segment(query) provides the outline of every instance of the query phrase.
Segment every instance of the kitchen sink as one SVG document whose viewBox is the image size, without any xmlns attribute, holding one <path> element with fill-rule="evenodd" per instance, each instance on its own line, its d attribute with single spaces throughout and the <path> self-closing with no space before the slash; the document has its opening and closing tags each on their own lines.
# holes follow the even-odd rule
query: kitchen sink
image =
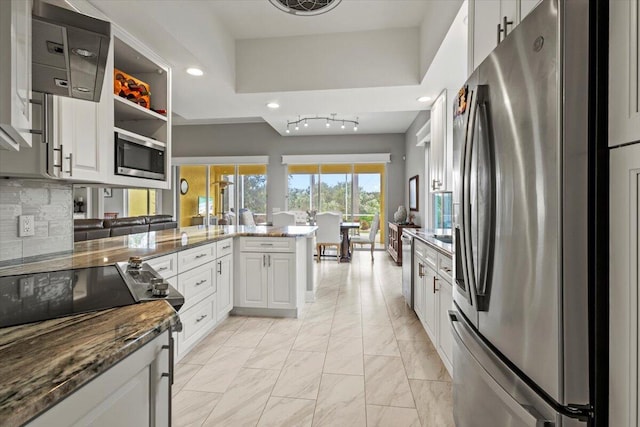
<svg viewBox="0 0 640 427">
<path fill-rule="evenodd" d="M 433 237 L 437 240 L 438 240 L 444 243 L 451 244 L 453 243 L 453 237 L 450 235 L 434 235 Z"/>
</svg>

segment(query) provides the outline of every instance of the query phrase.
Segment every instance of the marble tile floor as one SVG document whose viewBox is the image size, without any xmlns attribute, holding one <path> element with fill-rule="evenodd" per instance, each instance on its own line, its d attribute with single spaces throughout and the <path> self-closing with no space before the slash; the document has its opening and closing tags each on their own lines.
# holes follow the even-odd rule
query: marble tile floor
<svg viewBox="0 0 640 427">
<path fill-rule="evenodd" d="M 375 263 L 371 263 L 368 251 L 356 251 L 352 263 L 314 262 L 317 289 L 315 302 L 306 305 L 301 319 L 230 317 L 221 324 L 177 365 L 173 390 L 173 426 L 189 426 L 406 426 L 453 427 L 451 380 L 436 351 L 412 310 L 407 307 L 401 294 L 401 271 L 384 252 L 375 252 Z"/>
</svg>

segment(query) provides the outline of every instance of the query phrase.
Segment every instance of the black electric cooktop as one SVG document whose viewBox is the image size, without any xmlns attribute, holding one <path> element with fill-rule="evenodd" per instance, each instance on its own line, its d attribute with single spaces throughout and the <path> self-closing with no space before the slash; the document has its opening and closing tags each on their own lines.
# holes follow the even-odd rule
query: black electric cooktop
<svg viewBox="0 0 640 427">
<path fill-rule="evenodd" d="M 53 272 L 0 277 L 0 327 L 6 327 L 35 322 L 77 314 L 133 304 L 137 302 L 115 266 L 86 268 Z"/>
</svg>

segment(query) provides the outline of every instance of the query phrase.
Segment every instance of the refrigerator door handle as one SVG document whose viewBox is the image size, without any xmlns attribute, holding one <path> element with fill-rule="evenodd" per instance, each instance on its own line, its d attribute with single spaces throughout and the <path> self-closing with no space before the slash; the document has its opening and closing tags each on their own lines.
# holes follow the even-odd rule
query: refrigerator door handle
<svg viewBox="0 0 640 427">
<path fill-rule="evenodd" d="M 449 318 L 455 341 L 467 352 L 466 356 L 475 365 L 474 369 L 480 376 L 482 380 L 500 400 L 508 411 L 522 423 L 517 425 L 532 427 L 549 427 L 555 424 L 541 417 L 534 408 L 520 403 L 503 388 L 484 368 L 474 355 L 472 351 L 469 347 L 470 342 L 476 341 L 471 332 L 467 331 L 467 327 L 458 318 L 458 313 L 453 310 L 449 312 Z"/>
<path fill-rule="evenodd" d="M 469 90 L 469 105 L 468 116 L 465 128 L 465 137 L 461 151 L 460 172 L 459 171 L 462 190 L 461 192 L 462 196 L 460 205 L 453 208 L 460 213 L 455 215 L 456 220 L 460 216 L 460 221 L 456 221 L 455 229 L 456 259 L 456 267 L 455 282 L 458 289 L 465 298 L 469 304 L 473 304 L 471 297 L 471 290 L 469 287 L 470 282 L 467 270 L 467 254 L 465 242 L 466 207 L 465 202 L 466 153 L 469 143 L 469 130 L 472 124 L 474 112 L 473 104 L 475 99 L 473 90 Z"/>
<path fill-rule="evenodd" d="M 467 292 L 475 294 L 475 274 L 473 270 L 473 263 L 471 250 L 472 246 L 471 233 L 471 217 L 472 213 L 471 196 L 471 163 L 478 104 L 477 99 L 477 87 L 475 93 L 472 92 L 471 107 L 462 153 L 461 181 L 462 187 L 462 205 L 460 210 L 462 219 L 462 228 L 460 232 L 460 244 L 461 264 L 463 272 L 463 279 L 466 285 Z M 466 297 L 472 304 L 470 294 Z"/>
<path fill-rule="evenodd" d="M 488 286 L 489 272 L 492 264 L 494 245 L 495 224 L 494 211 L 496 193 L 495 170 L 492 150 L 494 145 L 491 136 L 488 97 L 488 88 L 485 84 L 477 88 L 476 97 L 477 115 L 478 119 L 474 123 L 474 135 L 478 136 L 478 145 L 476 150 L 478 167 L 476 183 L 482 182 L 485 187 L 477 188 L 478 198 L 483 197 L 483 203 L 478 202 L 476 207 L 478 211 L 478 215 L 482 215 L 482 223 L 478 217 L 478 252 L 477 266 L 472 256 L 474 279 L 476 287 L 477 305 L 478 311 L 487 311 L 489 302 L 490 290 Z"/>
</svg>

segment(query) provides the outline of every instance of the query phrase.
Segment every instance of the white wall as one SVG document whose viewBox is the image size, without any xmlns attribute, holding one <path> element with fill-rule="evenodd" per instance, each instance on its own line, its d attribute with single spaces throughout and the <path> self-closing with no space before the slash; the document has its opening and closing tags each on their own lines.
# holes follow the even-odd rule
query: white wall
<svg viewBox="0 0 640 427">
<path fill-rule="evenodd" d="M 104 212 L 117 212 L 119 217 L 125 217 L 125 193 L 124 189 L 120 188 L 112 188 L 112 197 L 104 197 Z"/>
<path fill-rule="evenodd" d="M 419 84 L 422 75 L 419 75 L 419 28 L 399 28 L 386 30 L 306 36 L 240 40 L 236 41 L 236 90 L 241 93 L 306 90 L 364 88 L 390 86 L 413 85 Z"/>
<path fill-rule="evenodd" d="M 203 125 L 185 126 L 173 126 L 173 157 L 200 156 L 238 156 L 269 155 L 267 191 L 268 195 L 268 213 L 274 208 L 284 209 L 286 200 L 287 168 L 282 163 L 281 155 L 311 154 L 391 153 L 391 161 L 387 166 L 387 207 L 386 218 L 392 218 L 392 214 L 400 204 L 405 204 L 405 147 L 405 134 L 384 134 L 368 135 L 364 134 L 337 136 L 298 136 L 282 137 L 266 123 L 248 124 Z"/>
<path fill-rule="evenodd" d="M 405 150 L 406 154 L 405 171 L 405 207 L 408 207 L 409 196 L 408 193 L 408 179 L 416 175 L 419 175 L 419 212 L 408 212 L 415 215 L 414 222 L 423 227 L 428 227 L 427 221 L 429 217 L 427 210 L 427 197 L 431 197 L 428 190 L 428 180 L 426 176 L 425 159 L 425 146 L 416 146 L 417 140 L 416 133 L 424 126 L 430 115 L 430 111 L 422 111 L 416 118 L 405 134 Z"/>
</svg>

